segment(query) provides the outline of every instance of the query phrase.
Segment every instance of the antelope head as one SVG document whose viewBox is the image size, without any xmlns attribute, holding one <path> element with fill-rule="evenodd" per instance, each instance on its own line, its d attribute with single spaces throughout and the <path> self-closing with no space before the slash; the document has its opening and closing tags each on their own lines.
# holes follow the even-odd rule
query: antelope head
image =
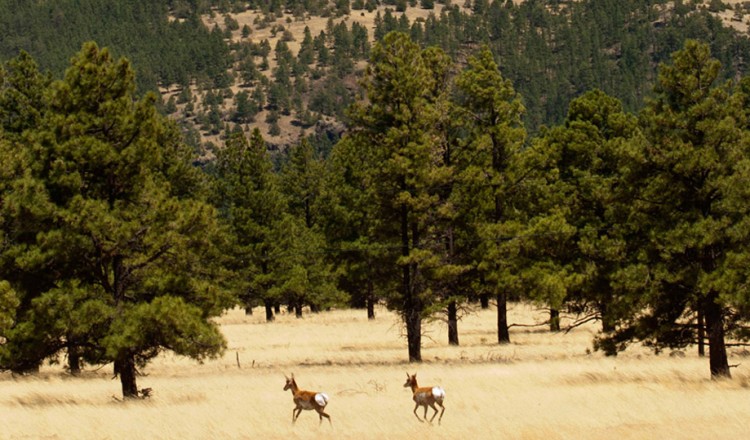
<svg viewBox="0 0 750 440">
<path fill-rule="evenodd" d="M 407 374 L 407 379 L 403 387 L 408 388 L 415 386 L 417 382 L 416 381 L 416 372 L 414 375 L 410 375 L 407 371 L 406 376 Z"/>
<path fill-rule="evenodd" d="M 293 373 L 290 378 L 285 375 L 286 382 L 284 387 L 284 391 L 288 390 L 294 387 L 295 383 Z"/>
</svg>

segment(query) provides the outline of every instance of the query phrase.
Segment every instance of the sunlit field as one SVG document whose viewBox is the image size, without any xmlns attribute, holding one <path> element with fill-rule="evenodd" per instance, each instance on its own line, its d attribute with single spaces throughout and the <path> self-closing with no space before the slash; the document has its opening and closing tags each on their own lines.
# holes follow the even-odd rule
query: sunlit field
<svg viewBox="0 0 750 440">
<path fill-rule="evenodd" d="M 121 403 L 119 380 L 113 380 L 111 364 L 95 371 L 91 366 L 81 377 L 72 378 L 56 365 L 45 366 L 38 376 L 14 377 L 7 373 L 0 374 L 0 439 L 102 439 L 153 438 L 199 439 L 352 438 L 361 439 L 428 438 L 482 439 L 688 439 L 747 438 L 750 427 L 750 362 L 744 349 L 731 350 L 730 364 L 735 364 L 732 381 L 710 381 L 707 359 L 698 357 L 695 349 L 657 356 L 637 346 L 612 359 L 590 350 L 597 324 L 551 335 L 544 327 L 511 327 L 511 345 L 496 345 L 495 310 L 472 311 L 459 322 L 460 347 L 448 347 L 446 326 L 440 321 L 427 324 L 423 342 L 423 364 L 409 364 L 401 326 L 396 316 L 379 309 L 376 321 L 367 321 L 365 311 L 337 311 L 306 315 L 302 320 L 283 314 L 274 323 L 266 324 L 260 308 L 253 317 L 233 310 L 220 320 L 229 348 L 222 358 L 201 363 L 167 354 L 150 364 L 138 380 L 139 387 L 152 387 L 152 398 Z M 407 372 L 417 373 L 420 385 L 442 385 L 447 391 L 442 425 L 421 423 L 414 417 L 411 391 L 403 387 Z M 294 374 L 301 389 L 326 392 L 331 398 L 327 410 L 333 425 L 320 424 L 316 412 L 304 410 L 296 424 L 292 424 L 292 394 L 283 390 L 285 374 Z M 511 323 L 528 324 L 545 320 L 543 314 L 526 305 L 513 305 L 509 315 Z"/>
</svg>

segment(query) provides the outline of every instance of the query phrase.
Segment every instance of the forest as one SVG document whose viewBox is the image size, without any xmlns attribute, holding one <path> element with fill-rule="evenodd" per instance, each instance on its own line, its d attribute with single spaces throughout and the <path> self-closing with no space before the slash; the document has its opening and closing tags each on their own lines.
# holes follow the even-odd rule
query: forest
<svg viewBox="0 0 750 440">
<path fill-rule="evenodd" d="M 628 111 L 640 109 L 654 86 L 657 68 L 689 38 L 706 41 L 722 66 L 722 80 L 748 72 L 747 54 L 750 50 L 747 35 L 724 24 L 717 14 L 733 10 L 733 23 L 745 23 L 749 12 L 742 2 L 701 1 L 627 0 L 569 1 L 551 0 L 509 1 L 470 0 L 460 3 L 408 0 L 301 1 L 177 0 L 154 2 L 121 1 L 114 9 L 107 0 L 74 0 L 28 2 L 0 0 L 4 13 L 0 17 L 0 61 L 16 57 L 21 49 L 31 54 L 43 70 L 59 76 L 68 65 L 68 57 L 90 40 L 128 58 L 136 69 L 139 95 L 148 90 L 163 92 L 162 111 L 176 120 L 194 148 L 209 160 L 233 130 L 242 129 L 249 135 L 256 126 L 273 147 L 282 149 L 306 137 L 318 152 L 327 153 L 340 136 L 346 110 L 360 92 L 359 84 L 371 45 L 392 31 L 404 32 L 422 46 L 439 46 L 460 64 L 483 44 L 490 48 L 504 76 L 512 81 L 524 101 L 524 125 L 531 134 L 564 120 L 570 100 L 595 87 L 619 99 Z"/>
<path fill-rule="evenodd" d="M 503 69 L 491 42 L 467 46 L 459 54 L 396 30 L 386 33 L 369 47 L 360 87 L 346 107 L 344 135 L 324 153 L 307 138 L 274 152 L 258 128 L 231 127 L 210 164 L 196 164 L 196 152 L 175 119 L 163 114 L 159 94 L 139 89 L 133 62 L 94 42 L 84 42 L 59 77 L 47 71 L 25 50 L 2 64 L 0 81 L 0 369 L 23 373 L 64 356 L 73 375 L 86 365 L 114 364 L 125 397 L 140 396 L 136 372 L 165 350 L 199 360 L 220 356 L 227 344 L 214 319 L 231 307 L 263 307 L 270 322 L 283 306 L 299 316 L 335 308 L 362 307 L 372 318 L 379 303 L 398 313 L 404 324 L 409 362 L 420 362 L 424 320 L 443 319 L 448 323 L 448 344 L 459 345 L 459 320 L 467 303 L 497 307 L 497 344 L 510 343 L 507 303 L 522 300 L 547 308 L 549 329 L 558 332 L 561 311 L 578 317 L 571 327 L 593 321 L 602 323 L 592 347 L 614 356 L 636 341 L 658 351 L 695 345 L 707 353 L 711 378 L 731 378 L 727 347 L 747 342 L 750 299 L 746 259 L 750 256 L 750 217 L 747 203 L 750 174 L 750 80 L 735 62 L 714 56 L 713 45 L 689 37 L 658 66 L 646 98 L 633 111 L 611 91 L 592 86 L 580 90 L 567 106 L 563 120 L 537 127 L 528 117 L 530 102 Z"/>
</svg>

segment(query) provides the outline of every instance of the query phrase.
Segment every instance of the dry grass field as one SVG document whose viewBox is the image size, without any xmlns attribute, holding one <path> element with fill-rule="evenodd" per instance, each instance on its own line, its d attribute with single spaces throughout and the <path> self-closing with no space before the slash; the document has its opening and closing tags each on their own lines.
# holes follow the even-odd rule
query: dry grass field
<svg viewBox="0 0 750 440">
<path fill-rule="evenodd" d="M 445 325 L 437 321 L 426 326 L 422 365 L 409 365 L 401 326 L 395 316 L 381 309 L 376 320 L 368 323 L 364 311 L 333 311 L 296 319 L 290 315 L 279 316 L 275 323 L 264 324 L 262 313 L 247 317 L 237 309 L 220 319 L 229 348 L 222 358 L 201 364 L 167 354 L 157 359 L 144 370 L 138 386 L 154 388 L 153 397 L 142 401 L 119 402 L 119 381 L 111 379 L 111 365 L 73 379 L 56 366 L 45 366 L 37 377 L 13 377 L 8 373 L 0 374 L 0 439 L 294 439 L 298 438 L 373 439 L 451 438 L 471 439 L 683 439 L 746 438 L 750 416 L 750 375 L 743 351 L 733 352 L 729 363 L 741 365 L 733 371 L 733 381 L 710 381 L 707 359 L 699 359 L 692 349 L 680 356 L 655 355 L 637 346 L 614 359 L 589 351 L 594 325 L 552 335 L 541 328 L 512 327 L 512 345 L 495 345 L 495 311 L 474 311 L 460 322 L 461 347 L 448 347 Z M 410 390 L 402 387 L 407 372 L 417 372 L 420 385 L 443 385 L 447 394 L 442 425 L 421 423 L 414 417 Z M 284 375 L 293 372 L 301 388 L 327 392 L 331 398 L 327 408 L 334 425 L 319 424 L 317 414 L 305 410 L 293 426 L 291 392 L 283 391 Z M 545 318 L 528 305 L 513 305 L 510 322 L 528 323 Z"/>
</svg>

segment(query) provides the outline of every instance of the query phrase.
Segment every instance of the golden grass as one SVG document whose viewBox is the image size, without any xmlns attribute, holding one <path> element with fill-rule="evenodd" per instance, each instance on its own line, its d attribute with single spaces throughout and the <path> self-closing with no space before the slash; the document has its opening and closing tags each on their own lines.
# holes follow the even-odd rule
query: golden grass
<svg viewBox="0 0 750 440">
<path fill-rule="evenodd" d="M 588 351 L 596 327 L 590 326 L 555 335 L 538 328 L 512 327 L 510 346 L 495 345 L 495 311 L 476 311 L 460 322 L 461 347 L 448 347 L 445 325 L 436 321 L 426 327 L 422 365 L 409 364 L 400 325 L 395 316 L 381 309 L 375 322 L 368 322 L 363 311 L 334 311 L 305 317 L 279 316 L 275 323 L 265 324 L 261 313 L 248 317 L 236 309 L 220 319 L 230 347 L 222 358 L 201 364 L 168 354 L 154 360 L 139 378 L 139 387 L 153 387 L 154 397 L 143 401 L 119 402 L 119 381 L 111 379 L 111 366 L 72 379 L 57 366 L 46 366 L 38 376 L 15 378 L 7 373 L 0 375 L 0 439 L 52 438 L 57 439 L 127 439 L 131 438 L 230 439 L 332 438 L 350 439 L 402 438 L 521 439 L 677 439 L 744 438 L 750 413 L 750 378 L 745 365 L 733 370 L 733 381 L 710 381 L 707 361 L 690 350 L 683 356 L 654 355 L 638 346 L 614 359 Z M 403 388 L 406 371 L 417 372 L 420 385 L 442 385 L 447 392 L 442 426 L 419 423 L 414 416 L 410 390 Z M 293 372 L 301 388 L 326 392 L 332 397 L 327 409 L 334 426 L 319 425 L 316 413 L 305 410 L 295 425 L 291 423 L 293 404 L 290 392 L 283 392 L 284 374 Z M 511 322 L 528 323 L 545 318 L 527 305 L 513 305 Z M 744 364 L 738 351 L 729 362 Z"/>
</svg>

